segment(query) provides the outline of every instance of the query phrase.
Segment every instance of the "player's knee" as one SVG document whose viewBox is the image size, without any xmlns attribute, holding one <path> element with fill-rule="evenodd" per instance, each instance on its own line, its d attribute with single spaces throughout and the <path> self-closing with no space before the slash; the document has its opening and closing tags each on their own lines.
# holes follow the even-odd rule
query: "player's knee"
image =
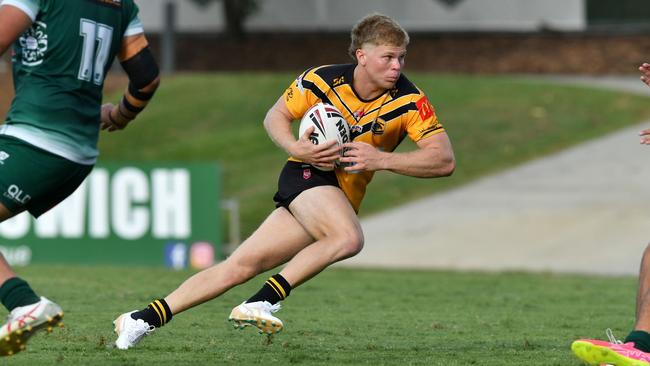
<svg viewBox="0 0 650 366">
<path fill-rule="evenodd" d="M 348 233 L 340 239 L 340 254 L 343 259 L 355 256 L 356 255 L 361 252 L 364 244 L 363 232 L 355 230 Z"/>
<path fill-rule="evenodd" d="M 233 286 L 241 284 L 249 280 L 254 277 L 261 272 L 261 270 L 258 265 L 248 262 L 233 261 L 228 263 L 226 267 L 224 272 L 226 277 L 223 281 Z"/>
</svg>

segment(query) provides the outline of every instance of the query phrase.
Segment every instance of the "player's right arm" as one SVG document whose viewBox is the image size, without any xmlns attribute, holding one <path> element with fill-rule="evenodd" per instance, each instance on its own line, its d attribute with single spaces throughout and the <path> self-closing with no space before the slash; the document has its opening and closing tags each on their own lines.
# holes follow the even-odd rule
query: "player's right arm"
<svg viewBox="0 0 650 366">
<path fill-rule="evenodd" d="M 12 3 L 5 4 L 4 1 L 0 7 L 0 56 L 2 56 L 6 51 L 21 34 L 30 27 L 32 23 L 32 18 L 25 12 L 29 9 L 21 9 Z"/>
<path fill-rule="evenodd" d="M 118 58 L 124 70 L 129 78 L 129 85 L 118 105 L 114 105 L 109 103 L 103 105 L 101 113 L 101 128 L 109 131 L 113 131 L 125 128 L 147 105 L 153 96 L 160 83 L 159 68 L 148 46 L 148 41 L 143 33 L 124 37 L 121 51 Z"/>
<path fill-rule="evenodd" d="M 639 67 L 639 71 L 643 74 L 640 78 L 646 85 L 650 86 L 650 64 L 648 63 L 644 63 Z M 650 129 L 647 129 L 640 132 L 641 139 L 640 144 L 650 145 Z"/>
<path fill-rule="evenodd" d="M 264 126 L 267 132 L 274 143 L 283 149 L 292 157 L 306 163 L 318 165 L 327 168 L 334 168 L 334 161 L 339 158 L 340 148 L 336 145 L 336 141 L 332 140 L 322 145 L 314 145 L 309 138 L 314 129 L 313 127 L 306 130 L 305 133 L 296 140 L 291 129 L 291 122 L 295 119 L 290 112 L 285 103 L 285 96 L 281 96 L 277 101 L 274 106 L 269 109 L 264 120 Z"/>
</svg>

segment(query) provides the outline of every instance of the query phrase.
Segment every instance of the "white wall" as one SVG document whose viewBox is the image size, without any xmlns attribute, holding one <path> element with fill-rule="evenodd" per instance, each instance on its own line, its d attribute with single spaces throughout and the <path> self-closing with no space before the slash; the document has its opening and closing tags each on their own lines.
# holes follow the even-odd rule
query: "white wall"
<svg viewBox="0 0 650 366">
<path fill-rule="evenodd" d="M 246 23 L 249 30 L 270 31 L 274 30 L 289 31 L 317 30 L 336 31 L 346 31 L 362 16 L 371 12 L 381 12 L 394 18 L 410 31 L 535 31 L 542 27 L 564 31 L 583 30 L 586 26 L 585 0 L 460 0 L 454 5 L 448 5 L 438 0 L 259 0 L 260 10 Z M 189 0 L 136 0 L 141 10 L 140 16 L 147 30 L 156 32 L 162 29 L 164 22 L 164 5 L 168 2 L 176 3 L 178 11 L 178 29 L 182 31 L 217 31 L 223 28 L 221 1 L 216 1 L 206 7 L 199 7 Z"/>
</svg>

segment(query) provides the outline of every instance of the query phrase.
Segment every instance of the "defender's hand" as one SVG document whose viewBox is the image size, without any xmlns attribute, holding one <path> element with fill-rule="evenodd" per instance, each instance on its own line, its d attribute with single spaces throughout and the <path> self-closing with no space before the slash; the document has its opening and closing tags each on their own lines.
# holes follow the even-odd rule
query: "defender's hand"
<svg viewBox="0 0 650 366">
<path fill-rule="evenodd" d="M 110 117 L 110 112 L 116 107 L 111 103 L 106 103 L 101 106 L 100 121 L 101 121 L 100 128 L 103 130 L 107 130 L 110 132 L 123 129 L 127 126 L 128 122 L 122 125 L 117 124 L 112 121 Z"/>
<path fill-rule="evenodd" d="M 644 63 L 639 67 L 639 71 L 643 74 L 640 78 L 646 85 L 650 86 L 650 64 L 648 63 Z"/>
<path fill-rule="evenodd" d="M 640 142 L 641 144 L 650 145 L 650 129 L 647 129 L 642 131 L 638 134 L 641 136 L 641 140 Z"/>
</svg>

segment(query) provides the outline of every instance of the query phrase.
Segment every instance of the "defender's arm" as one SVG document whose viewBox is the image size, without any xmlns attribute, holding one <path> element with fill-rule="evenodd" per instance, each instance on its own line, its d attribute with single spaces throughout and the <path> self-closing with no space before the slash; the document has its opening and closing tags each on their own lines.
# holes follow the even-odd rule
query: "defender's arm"
<svg viewBox="0 0 650 366">
<path fill-rule="evenodd" d="M 8 4 L 0 6 L 0 55 L 1 57 L 4 53 L 23 32 L 31 26 L 32 20 L 29 15 L 17 7 Z"/>
<path fill-rule="evenodd" d="M 121 51 L 118 57 L 122 66 L 129 78 L 129 85 L 118 105 L 106 104 L 102 106 L 102 129 L 107 129 L 111 131 L 125 128 L 129 122 L 133 120 L 147 105 L 153 96 L 160 83 L 159 70 L 158 66 L 148 46 L 148 42 L 143 33 L 131 36 L 125 37 Z"/>
</svg>

